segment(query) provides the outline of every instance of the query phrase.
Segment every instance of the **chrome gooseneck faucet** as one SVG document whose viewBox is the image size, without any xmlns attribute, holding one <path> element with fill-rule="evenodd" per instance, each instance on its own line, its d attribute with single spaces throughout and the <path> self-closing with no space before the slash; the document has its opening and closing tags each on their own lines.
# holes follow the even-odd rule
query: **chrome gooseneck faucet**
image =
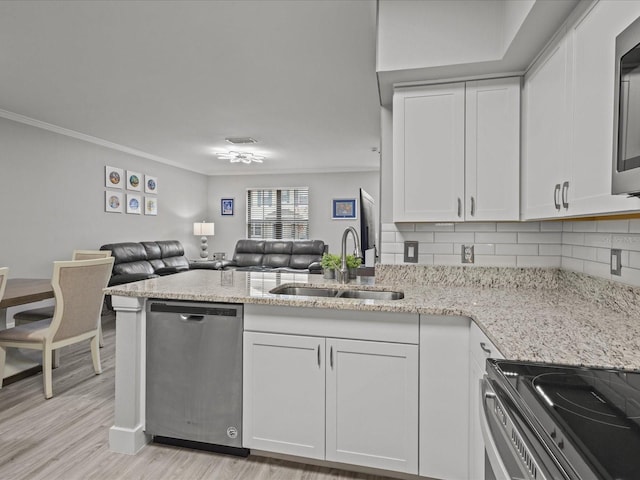
<svg viewBox="0 0 640 480">
<path fill-rule="evenodd" d="M 344 284 L 348 283 L 349 279 L 349 275 L 346 258 L 346 245 L 348 234 L 351 233 L 353 237 L 355 248 L 354 253 L 357 258 L 362 256 L 360 248 L 360 240 L 357 231 L 352 227 L 348 227 L 344 232 L 342 237 L 341 248 L 341 268 L 336 270 L 337 278 L 338 282 Z"/>
</svg>

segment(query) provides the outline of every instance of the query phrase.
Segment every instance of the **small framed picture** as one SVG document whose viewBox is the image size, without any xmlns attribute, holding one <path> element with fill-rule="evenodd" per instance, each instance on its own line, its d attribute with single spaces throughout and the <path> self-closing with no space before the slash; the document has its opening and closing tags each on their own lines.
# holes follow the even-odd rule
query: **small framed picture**
<svg viewBox="0 0 640 480">
<path fill-rule="evenodd" d="M 349 219 L 353 220 L 357 218 L 356 199 L 332 199 L 332 219 Z"/>
<path fill-rule="evenodd" d="M 142 199 L 141 195 L 133 194 L 127 194 L 126 213 L 129 214 L 141 214 L 142 210 Z"/>
<path fill-rule="evenodd" d="M 147 196 L 145 198 L 145 205 L 144 214 L 147 215 L 157 215 L 158 209 L 158 201 L 157 197 L 153 197 Z"/>
<path fill-rule="evenodd" d="M 105 166 L 105 187 L 110 188 L 118 188 L 122 189 L 124 182 L 124 173 L 123 169 L 118 168 L 109 166 Z"/>
<path fill-rule="evenodd" d="M 153 176 L 145 175 L 145 193 L 149 193 L 156 194 L 158 193 L 158 181 L 157 177 Z"/>
<path fill-rule="evenodd" d="M 126 185 L 127 183 L 127 190 L 141 191 L 142 183 L 142 176 L 140 173 L 127 170 Z"/>
<path fill-rule="evenodd" d="M 116 213 L 123 213 L 123 193 L 118 191 L 110 191 L 106 190 L 105 193 L 105 212 Z"/>
<path fill-rule="evenodd" d="M 224 198 L 222 199 L 221 200 L 221 215 L 225 216 L 234 214 L 234 199 L 232 198 Z"/>
</svg>

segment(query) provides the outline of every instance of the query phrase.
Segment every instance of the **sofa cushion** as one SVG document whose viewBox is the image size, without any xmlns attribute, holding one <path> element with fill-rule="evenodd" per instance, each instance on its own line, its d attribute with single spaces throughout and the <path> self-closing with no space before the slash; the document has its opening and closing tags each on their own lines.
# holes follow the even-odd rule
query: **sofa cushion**
<svg viewBox="0 0 640 480">
<path fill-rule="evenodd" d="M 123 243 L 108 244 L 101 246 L 99 250 L 108 250 L 112 252 L 111 254 L 114 258 L 114 265 L 136 261 L 147 260 L 147 254 L 145 249 L 141 243 L 127 242 Z"/>
<path fill-rule="evenodd" d="M 173 256 L 167 257 L 162 259 L 165 267 L 169 267 L 178 268 L 186 270 L 189 268 L 189 262 L 187 258 L 183 256 Z"/>
<path fill-rule="evenodd" d="M 324 242 L 320 240 L 304 240 L 292 242 L 292 254 L 290 260 L 289 267 L 296 269 L 308 269 L 310 264 L 321 261 L 325 248 Z"/>
<path fill-rule="evenodd" d="M 238 267 L 257 266 L 261 265 L 265 247 L 265 241 L 261 240 L 254 240 L 244 239 L 242 240 L 238 240 L 235 250 L 233 260 Z"/>
<path fill-rule="evenodd" d="M 148 260 L 152 260 L 161 259 L 162 255 L 161 249 L 157 242 L 141 242 L 141 244 L 144 248 L 146 252 Z"/>
<path fill-rule="evenodd" d="M 174 240 L 169 240 L 167 241 L 158 241 L 156 242 L 161 252 L 161 258 L 165 259 L 165 258 L 169 257 L 184 256 L 184 249 L 180 241 Z"/>
<path fill-rule="evenodd" d="M 131 274 L 154 274 L 154 269 L 151 264 L 151 263 L 145 260 L 140 260 L 138 261 L 132 261 L 124 263 L 114 264 L 112 275 Z"/>
<path fill-rule="evenodd" d="M 262 260 L 262 266 L 271 268 L 288 267 L 291 255 L 292 243 L 291 241 L 270 241 L 265 243 L 264 249 L 265 253 Z"/>
</svg>

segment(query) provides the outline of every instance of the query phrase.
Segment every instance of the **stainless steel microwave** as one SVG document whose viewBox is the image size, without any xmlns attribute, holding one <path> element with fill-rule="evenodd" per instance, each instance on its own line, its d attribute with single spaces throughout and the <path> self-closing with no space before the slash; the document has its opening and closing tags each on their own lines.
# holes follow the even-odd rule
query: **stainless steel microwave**
<svg viewBox="0 0 640 480">
<path fill-rule="evenodd" d="M 614 121 L 613 144 L 612 194 L 627 194 L 633 196 L 640 197 L 640 17 L 616 37 L 615 68 Z"/>
</svg>

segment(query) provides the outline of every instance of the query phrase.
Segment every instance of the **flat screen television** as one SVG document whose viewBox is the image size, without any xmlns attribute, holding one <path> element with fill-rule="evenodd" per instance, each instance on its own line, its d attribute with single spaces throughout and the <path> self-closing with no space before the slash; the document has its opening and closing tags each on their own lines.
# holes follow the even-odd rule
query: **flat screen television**
<svg viewBox="0 0 640 480">
<path fill-rule="evenodd" d="M 377 214 L 373 197 L 360 187 L 360 200 L 359 204 L 360 210 L 360 230 L 361 250 L 364 258 L 365 250 L 374 249 L 374 260 L 377 256 Z"/>
</svg>

